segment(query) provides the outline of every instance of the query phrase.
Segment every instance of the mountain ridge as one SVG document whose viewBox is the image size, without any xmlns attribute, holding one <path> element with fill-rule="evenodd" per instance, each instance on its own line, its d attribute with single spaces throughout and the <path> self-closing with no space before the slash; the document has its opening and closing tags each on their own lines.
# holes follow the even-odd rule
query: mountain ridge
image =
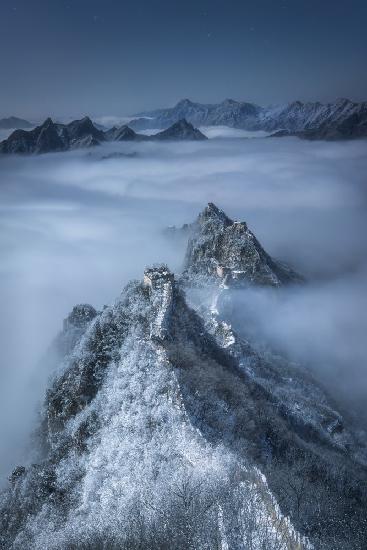
<svg viewBox="0 0 367 550">
<path fill-rule="evenodd" d="M 150 136 L 137 133 L 127 125 L 112 128 L 106 131 L 101 130 L 95 126 L 89 116 L 66 124 L 54 123 L 51 118 L 47 118 L 40 126 L 28 131 L 19 129 L 14 131 L 8 138 L 0 142 L 0 153 L 7 154 L 43 153 L 63 151 L 95 146 L 107 141 L 146 141 L 207 140 L 206 136 L 184 119 L 180 119 L 167 129 Z"/>
<path fill-rule="evenodd" d="M 86 303 L 75 307 L 65 321 L 57 342 L 60 361 L 45 397 L 38 434 L 39 462 L 16 468 L 10 477 L 10 487 L 0 496 L 2 545 L 17 550 L 29 546 L 36 549 L 97 548 L 202 549 L 264 547 L 270 550 L 325 549 L 363 548 L 366 468 L 366 452 L 346 420 L 337 412 L 322 388 L 297 366 L 271 353 L 261 355 L 237 334 L 224 298 L 232 289 L 218 281 L 209 288 L 210 304 L 192 294 L 194 280 L 184 274 L 197 257 L 187 254 L 184 272 L 177 278 L 164 264 L 145 269 L 143 280 L 130 282 L 113 304 L 98 312 Z M 211 202 L 198 216 L 199 229 L 194 230 L 195 243 L 212 231 L 214 244 L 219 234 L 236 223 Z M 228 245 L 233 252 L 238 249 L 237 237 L 231 233 Z M 217 249 L 209 247 L 209 265 L 216 259 Z M 252 255 L 246 255 L 239 260 L 252 266 Z M 270 255 L 260 258 L 266 263 Z"/>
<path fill-rule="evenodd" d="M 179 101 L 174 107 L 170 108 L 144 112 L 130 122 L 130 126 L 137 130 L 153 128 L 165 128 L 183 117 L 196 126 L 203 126 L 222 125 L 252 131 L 264 131 L 271 132 L 284 131 L 308 139 L 345 139 L 367 137 L 367 102 L 353 102 L 347 99 L 341 98 L 334 102 L 323 104 L 319 102 L 304 102 L 296 101 L 283 105 L 264 107 L 252 103 L 227 99 L 220 103 L 214 104 L 203 104 L 193 102 L 187 99 Z"/>
</svg>

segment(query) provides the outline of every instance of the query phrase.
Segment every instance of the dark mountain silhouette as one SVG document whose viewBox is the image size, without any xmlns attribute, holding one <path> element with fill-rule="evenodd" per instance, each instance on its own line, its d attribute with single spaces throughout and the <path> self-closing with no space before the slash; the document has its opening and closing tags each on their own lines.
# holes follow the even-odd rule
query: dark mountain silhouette
<svg viewBox="0 0 367 550">
<path fill-rule="evenodd" d="M 196 140 L 203 140 L 207 139 L 202 133 L 184 120 L 179 121 L 170 128 L 158 134 L 150 136 L 138 134 L 128 126 L 115 127 L 105 132 L 97 128 L 88 116 L 80 120 L 75 120 L 68 124 L 55 123 L 49 118 L 41 125 L 29 131 L 23 130 L 16 130 L 6 139 L 0 143 L 0 153 L 6 154 L 23 153 L 46 153 L 95 146 L 105 141 L 133 141 Z"/>
</svg>

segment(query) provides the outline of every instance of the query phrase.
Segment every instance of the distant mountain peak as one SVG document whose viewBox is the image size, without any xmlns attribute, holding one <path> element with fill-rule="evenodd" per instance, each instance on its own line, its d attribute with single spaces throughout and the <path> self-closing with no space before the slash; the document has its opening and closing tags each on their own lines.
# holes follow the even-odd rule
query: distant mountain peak
<svg viewBox="0 0 367 550">
<path fill-rule="evenodd" d="M 176 104 L 176 108 L 181 107 L 186 107 L 195 105 L 195 103 L 190 100 L 191 99 L 185 98 L 181 100 Z"/>
<path fill-rule="evenodd" d="M 19 118 L 14 116 L 10 116 L 10 117 L 0 119 L 0 129 L 27 129 L 31 128 L 35 125 L 33 124 L 27 120 Z"/>
<path fill-rule="evenodd" d="M 17 130 L 11 134 L 8 138 L 0 143 L 0 153 L 35 153 L 39 154 L 44 153 L 60 151 L 82 147 L 90 147 L 96 145 L 105 140 L 105 136 L 104 132 L 96 128 L 89 117 L 85 117 L 81 119 L 72 121 L 68 124 L 55 123 L 49 116 L 42 124 L 33 129 L 28 131 L 22 130 Z"/>
<path fill-rule="evenodd" d="M 74 127 L 86 130 L 96 131 L 101 133 L 101 131 L 96 128 L 93 123 L 91 119 L 87 116 L 86 116 L 81 119 L 79 119 L 75 120 L 68 124 L 69 127 L 72 128 Z"/>
<path fill-rule="evenodd" d="M 230 98 L 226 98 L 226 99 L 222 101 L 222 105 L 228 106 L 238 104 L 238 101 L 234 100 Z"/>
<path fill-rule="evenodd" d="M 64 143 L 57 130 L 57 127 L 54 123 L 51 118 L 48 118 L 39 128 L 35 129 L 38 134 L 36 139 L 35 152 L 45 153 L 46 152 L 59 151 L 64 149 Z"/>
<path fill-rule="evenodd" d="M 201 131 L 196 128 L 189 122 L 184 118 L 180 118 L 177 122 L 173 123 L 170 127 L 166 129 L 152 137 L 152 139 L 161 140 L 195 140 L 197 141 L 202 140 L 206 140 L 207 138 Z"/>
<path fill-rule="evenodd" d="M 344 97 L 339 97 L 338 99 L 337 97 L 336 103 L 339 104 L 347 104 L 352 103 L 350 104 L 354 103 L 349 99 Z"/>
<path fill-rule="evenodd" d="M 193 128 L 193 125 L 186 120 L 186 118 L 182 118 L 177 121 L 177 122 L 172 125 L 174 127 L 182 127 Z"/>
<path fill-rule="evenodd" d="M 295 100 L 289 103 L 290 108 L 291 107 L 296 107 L 300 108 L 303 107 L 304 103 L 301 101 L 299 100 Z"/>
<path fill-rule="evenodd" d="M 40 128 L 45 128 L 49 127 L 49 126 L 54 124 L 54 123 L 51 117 L 47 117 L 49 118 L 46 118 L 44 122 L 40 125 Z"/>
<path fill-rule="evenodd" d="M 144 113 L 145 118 L 133 120 L 129 123 L 136 131 L 151 128 L 167 128 L 184 117 L 196 127 L 205 126 L 227 126 L 244 130 L 273 132 L 280 131 L 290 133 L 304 137 L 309 137 L 308 131 L 313 130 L 314 139 L 349 139 L 367 136 L 367 102 L 355 103 L 344 99 L 331 103 L 323 104 L 319 102 L 303 102 L 299 100 L 285 104 L 262 107 L 253 103 L 228 99 L 216 104 L 208 104 L 194 103 L 187 99 L 183 99 L 172 108 L 161 109 Z"/>
</svg>

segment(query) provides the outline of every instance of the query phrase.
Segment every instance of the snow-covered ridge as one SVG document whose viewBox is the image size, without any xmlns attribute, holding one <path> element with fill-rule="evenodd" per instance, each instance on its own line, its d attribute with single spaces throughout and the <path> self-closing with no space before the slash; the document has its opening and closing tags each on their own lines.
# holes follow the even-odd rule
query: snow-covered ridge
<svg viewBox="0 0 367 550">
<path fill-rule="evenodd" d="M 362 452 L 347 421 L 332 406 L 324 392 L 295 366 L 269 352 L 263 356 L 235 332 L 225 300 L 232 288 L 213 278 L 203 287 L 209 298 L 206 302 L 202 294 L 194 295 L 193 277 L 175 277 L 164 264 L 146 269 L 142 281 L 131 281 L 112 305 L 98 312 L 86 304 L 77 306 L 65 322 L 60 338 L 66 347 L 58 346 L 60 362 L 48 389 L 36 438 L 38 460 L 15 469 L 10 477 L 10 487 L 0 496 L 0 542 L 4 548 L 19 549 L 111 548 L 160 550 L 164 548 L 210 550 L 219 548 L 238 549 L 301 550 L 305 548 L 344 549 L 351 541 L 358 549 L 365 533 L 363 521 L 366 499 L 363 488 L 367 473 L 357 454 Z M 248 231 L 246 224 L 237 224 L 211 203 L 198 217 L 199 228 L 210 245 L 205 259 L 210 267 L 218 249 L 209 241 L 231 228 L 227 244 L 232 252 L 238 249 L 237 229 L 243 237 Z M 255 238 L 251 232 L 251 247 Z"/>
<path fill-rule="evenodd" d="M 130 549 L 134 535 L 141 544 L 141 533 L 131 533 L 132 514 L 139 510 L 148 531 L 144 536 L 168 537 L 175 548 L 186 548 L 191 539 L 194 548 L 213 547 L 219 542 L 244 549 L 249 540 L 271 548 L 290 548 L 286 542 L 292 531 L 279 528 L 272 515 L 279 512 L 274 504 L 270 515 L 268 490 L 251 482 L 256 471 L 247 467 L 229 450 L 209 442 L 186 406 L 186 392 L 182 390 L 178 356 L 172 353 L 172 343 L 177 337 L 174 325 L 171 330 L 171 337 L 167 342 L 165 321 L 171 316 L 171 323 L 177 325 L 177 315 L 187 324 L 191 319 L 195 326 L 187 328 L 196 332 L 201 323 L 188 309 L 174 283 L 173 276 L 164 266 L 145 270 L 143 283 L 129 284 L 115 304 L 97 315 L 85 305 L 74 309 L 63 330 L 74 330 L 73 320 L 84 328 L 84 334 L 66 358 L 66 368 L 54 381 L 47 395 L 40 436 L 40 463 L 16 468 L 11 477 L 11 489 L 2 495 L 2 543 L 5 548 L 42 548 L 91 547 L 103 538 L 111 548 L 123 543 Z M 186 526 L 184 532 L 167 518 L 167 512 L 177 514 L 173 521 Z M 162 548 L 159 540 L 149 542 L 147 548 Z M 255 521 L 260 504 L 266 512 Z M 239 525 L 233 533 L 230 527 L 234 521 Z M 236 512 L 232 511 L 233 497 L 236 503 Z M 190 499 L 190 508 L 186 509 L 186 498 Z M 249 498 L 255 506 L 248 510 Z M 201 326 L 201 336 L 205 339 L 204 330 Z M 199 344 L 193 341 L 194 350 Z"/>
<path fill-rule="evenodd" d="M 142 113 L 140 117 L 130 122 L 130 126 L 135 129 L 158 128 L 165 128 L 181 118 L 185 118 L 196 126 L 218 126 L 222 125 L 250 131 L 261 131 L 274 132 L 278 130 L 285 130 L 289 132 L 297 132 L 329 128 L 329 137 L 362 137 L 367 135 L 367 102 L 358 103 L 345 99 L 340 99 L 332 103 L 323 104 L 319 102 L 304 102 L 296 101 L 283 105 L 264 107 L 250 103 L 231 100 L 226 100 L 217 104 L 199 104 L 186 99 L 179 102 L 171 108 Z M 330 129 L 334 130 L 333 135 Z M 337 128 L 340 134 L 336 133 Z M 320 138 L 324 137 L 320 133 Z"/>
</svg>

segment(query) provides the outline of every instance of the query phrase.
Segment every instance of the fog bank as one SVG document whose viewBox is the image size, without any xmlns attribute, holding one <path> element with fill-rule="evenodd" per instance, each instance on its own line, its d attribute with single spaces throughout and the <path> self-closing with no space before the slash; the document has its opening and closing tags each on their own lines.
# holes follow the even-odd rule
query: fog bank
<svg viewBox="0 0 367 550">
<path fill-rule="evenodd" d="M 165 260 L 175 272 L 180 269 L 184 251 L 165 241 L 161 231 L 164 226 L 192 221 L 209 200 L 216 203 L 231 217 L 245 220 L 269 253 L 290 263 L 307 277 L 308 283 L 303 290 L 284 292 L 275 299 L 267 293 L 256 291 L 243 295 L 243 314 L 246 330 L 300 360 L 307 359 L 324 370 L 328 377 L 344 381 L 358 377 L 358 392 L 364 395 L 367 387 L 364 341 L 367 326 L 365 312 L 366 237 L 367 233 L 366 204 L 367 143 L 363 141 L 342 143 L 314 143 L 293 139 L 227 139 L 195 143 L 110 143 L 91 150 L 26 157 L 1 158 L 0 163 L 1 230 L 0 237 L 0 295 L 2 307 L 0 322 L 1 366 L 0 393 L 0 437 L 4 444 L 4 456 L 0 471 L 1 477 L 14 462 L 15 452 L 29 427 L 26 420 L 43 390 L 47 373 L 37 372 L 37 361 L 62 325 L 62 320 L 76 303 L 88 302 L 99 308 L 115 298 L 129 279 L 142 276 L 144 265 Z M 108 158 L 112 152 L 121 155 Z"/>
</svg>

